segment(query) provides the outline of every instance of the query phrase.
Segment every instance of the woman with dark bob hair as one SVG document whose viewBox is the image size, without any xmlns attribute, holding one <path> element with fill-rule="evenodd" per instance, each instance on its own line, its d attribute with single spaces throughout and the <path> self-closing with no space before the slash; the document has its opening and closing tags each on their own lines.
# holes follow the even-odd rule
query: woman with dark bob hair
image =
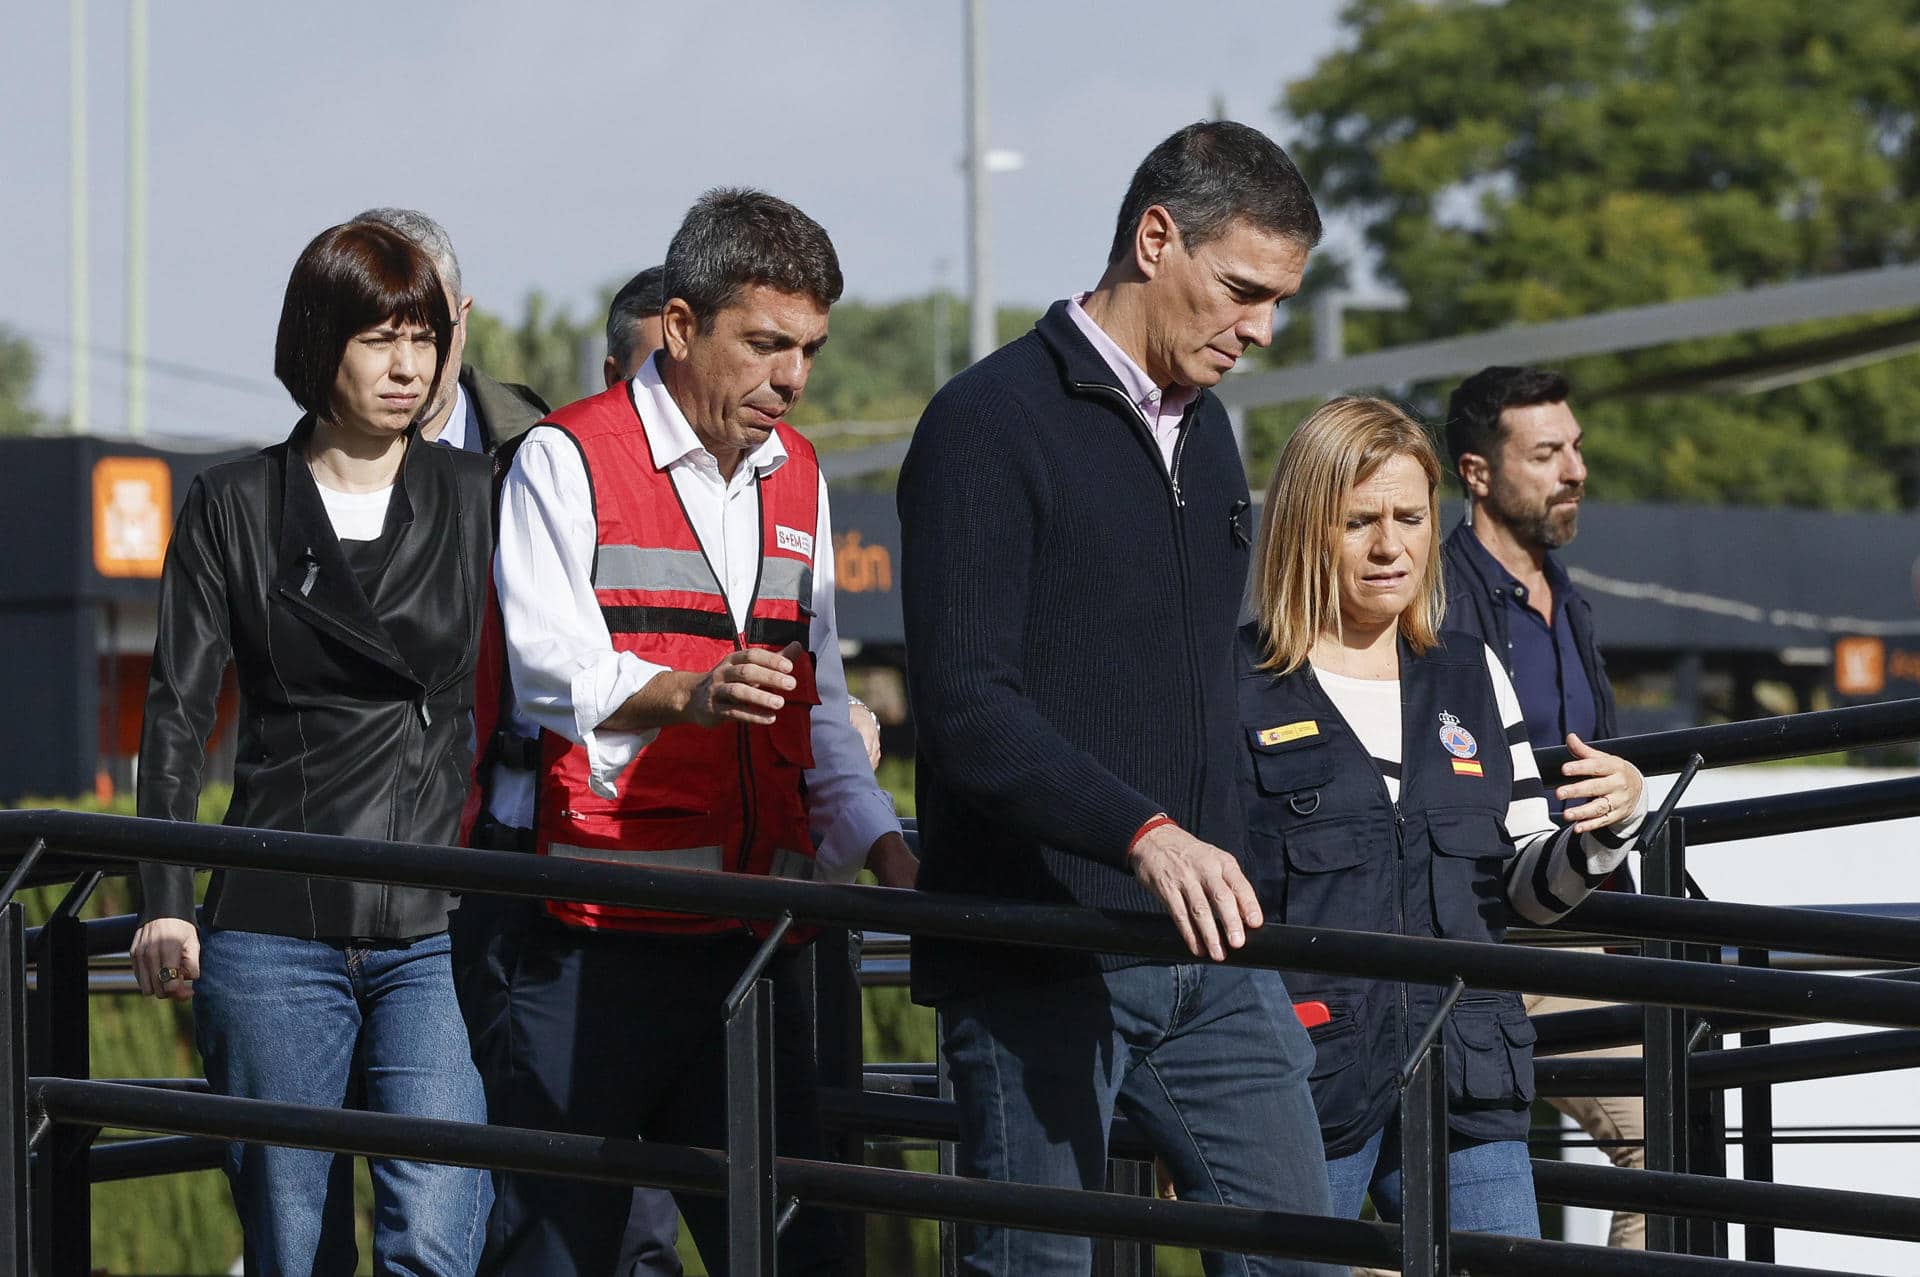
<svg viewBox="0 0 1920 1277">
<path fill-rule="evenodd" d="M 239 691 L 237 761 L 227 825 L 437 844 L 454 843 L 468 774 L 476 644 L 488 580 L 490 469 L 484 456 L 420 443 L 414 423 L 431 400 L 454 332 L 446 293 L 428 256 L 384 226 L 351 223 L 324 231 L 303 250 L 286 286 L 274 370 L 305 414 L 285 442 L 206 471 L 190 486 L 167 554 L 139 760 L 138 813 L 147 817 L 193 821 L 223 673 L 232 667 Z M 190 870 L 145 864 L 133 964 L 143 994 L 194 1003 L 196 1037 L 211 1088 L 222 1094 L 336 1107 L 359 1095 L 369 1110 L 484 1122 L 484 1100 L 456 1003 L 449 963 L 447 893 L 263 872 L 215 872 L 197 930 Z M 356 1266 L 350 1159 L 306 1150 L 234 1143 L 226 1160 L 251 1274 L 351 1274 Z M 373 1161 L 375 1272 L 468 1277 L 475 1271 L 492 1193 L 486 1173 L 472 1169 L 384 1159 Z"/>
<path fill-rule="evenodd" d="M 1289 438 L 1268 491 L 1253 570 L 1254 620 L 1241 630 L 1239 693 L 1250 872 L 1267 918 L 1301 925 L 1498 942 L 1511 915 L 1544 925 L 1572 909 L 1619 864 L 1644 815 L 1642 778 L 1632 765 L 1571 738 L 1564 827 L 1552 821 L 1515 692 L 1500 660 L 1476 637 L 1441 630 L 1445 607 L 1437 531 L 1440 465 L 1424 427 L 1399 408 L 1378 399 L 1342 398 L 1320 407 Z M 1293 1000 L 1317 1047 L 1310 1083 L 1323 1130 L 1334 1213 L 1355 1217 L 1369 1193 L 1381 1218 L 1398 1221 L 1402 1208 L 1396 1072 L 1442 1000 L 1439 986 L 1312 974 L 1263 974 L 1259 986 L 1281 1014 Z M 1538 1237 L 1539 1226 L 1525 1138 L 1534 1091 L 1531 1027 L 1517 993 L 1468 991 L 1444 1025 L 1451 1134 L 1448 1176 L 1454 1228 Z"/>
</svg>

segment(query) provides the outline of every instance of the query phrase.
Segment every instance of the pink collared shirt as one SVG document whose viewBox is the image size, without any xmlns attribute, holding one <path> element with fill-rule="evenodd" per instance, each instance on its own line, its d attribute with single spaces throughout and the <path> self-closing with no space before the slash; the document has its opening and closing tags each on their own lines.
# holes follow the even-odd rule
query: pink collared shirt
<svg viewBox="0 0 1920 1277">
<path fill-rule="evenodd" d="M 1170 473 L 1180 425 L 1186 411 L 1199 393 L 1195 387 L 1175 386 L 1164 389 L 1154 384 L 1148 376 L 1104 330 L 1084 311 L 1083 302 L 1091 293 L 1083 292 L 1069 299 L 1067 310 L 1069 316 L 1110 368 L 1138 411 L 1159 449 L 1164 464 Z"/>
</svg>

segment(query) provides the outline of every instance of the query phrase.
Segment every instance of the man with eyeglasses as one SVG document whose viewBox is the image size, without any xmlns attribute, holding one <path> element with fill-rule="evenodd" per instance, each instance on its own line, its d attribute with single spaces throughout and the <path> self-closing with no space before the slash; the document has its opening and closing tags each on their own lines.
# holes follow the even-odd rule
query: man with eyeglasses
<svg viewBox="0 0 1920 1277">
<path fill-rule="evenodd" d="M 365 210 L 351 220 L 385 225 L 413 241 L 433 259 L 447 290 L 455 327 L 436 401 L 421 419 L 420 437 L 461 449 L 491 454 L 520 436 L 546 415 L 550 407 L 528 386 L 502 383 L 463 361 L 473 297 L 464 293 L 460 268 L 448 234 L 437 221 L 416 210 L 384 207 Z"/>
</svg>

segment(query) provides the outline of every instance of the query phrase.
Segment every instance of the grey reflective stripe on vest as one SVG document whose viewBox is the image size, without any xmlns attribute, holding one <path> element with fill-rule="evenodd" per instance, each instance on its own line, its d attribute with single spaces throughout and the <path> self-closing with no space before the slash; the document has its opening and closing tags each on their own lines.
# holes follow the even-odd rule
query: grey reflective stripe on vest
<svg viewBox="0 0 1920 1277">
<path fill-rule="evenodd" d="M 798 601 L 810 616 L 813 608 L 813 579 L 810 563 L 788 558 L 768 558 L 763 561 L 758 597 L 765 600 Z"/>
<path fill-rule="evenodd" d="M 660 850 L 632 850 L 609 848 L 589 848 L 555 842 L 548 845 L 548 854 L 560 858 L 598 860 L 652 868 L 697 870 L 717 872 L 723 869 L 721 847 L 715 846 Z"/>
<path fill-rule="evenodd" d="M 815 871 L 815 861 L 812 857 L 786 850 L 776 850 L 769 871 L 771 877 L 808 881 L 813 879 Z"/>
<path fill-rule="evenodd" d="M 610 544 L 600 546 L 593 574 L 593 588 L 600 590 L 676 590 L 717 595 L 718 584 L 705 556 L 701 551 Z"/>
<path fill-rule="evenodd" d="M 652 868 L 697 870 L 715 872 L 723 870 L 722 849 L 718 846 L 657 850 L 632 850 L 609 848 L 591 848 L 554 842 L 548 845 L 549 854 L 559 858 L 597 860 Z M 774 855 L 769 872 L 772 877 L 806 881 L 813 880 L 816 863 L 812 857 L 786 850 L 777 850 Z"/>
</svg>

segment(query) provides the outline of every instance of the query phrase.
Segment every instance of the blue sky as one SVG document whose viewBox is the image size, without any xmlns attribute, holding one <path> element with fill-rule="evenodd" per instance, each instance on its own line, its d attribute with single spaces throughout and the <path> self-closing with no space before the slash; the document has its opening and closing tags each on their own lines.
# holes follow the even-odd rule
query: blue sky
<svg viewBox="0 0 1920 1277">
<path fill-rule="evenodd" d="M 484 306 L 513 315 L 534 288 L 578 314 L 595 305 L 599 288 L 657 260 L 685 208 L 702 189 L 725 182 L 758 185 L 799 203 L 834 234 L 852 297 L 883 300 L 964 283 L 962 17 L 960 0 L 829 0 L 666 5 L 598 0 L 404 5 L 368 0 L 242 5 L 163 0 L 150 4 L 149 357 L 255 383 L 251 391 L 150 372 L 148 421 L 155 435 L 279 437 L 293 413 L 270 376 L 273 331 L 287 269 L 312 234 L 370 204 L 415 205 L 442 220 L 454 238 L 470 290 Z M 1337 44 L 1337 0 L 1162 4 L 989 0 L 988 80 L 993 144 L 1022 152 L 1025 168 L 993 179 L 993 254 L 999 299 L 1037 305 L 1092 282 L 1129 172 L 1154 141 L 1224 101 L 1228 114 L 1287 136 L 1273 108 L 1281 88 Z M 0 322 L 33 337 L 43 360 L 35 399 L 46 412 L 64 412 L 68 394 L 67 4 L 15 5 L 0 45 L 0 220 L 7 246 L 0 272 Z M 126 4 L 121 0 L 89 3 L 89 150 L 93 345 L 124 346 Z M 95 428 L 113 432 L 124 423 L 124 367 L 96 353 L 91 378 Z"/>
</svg>

